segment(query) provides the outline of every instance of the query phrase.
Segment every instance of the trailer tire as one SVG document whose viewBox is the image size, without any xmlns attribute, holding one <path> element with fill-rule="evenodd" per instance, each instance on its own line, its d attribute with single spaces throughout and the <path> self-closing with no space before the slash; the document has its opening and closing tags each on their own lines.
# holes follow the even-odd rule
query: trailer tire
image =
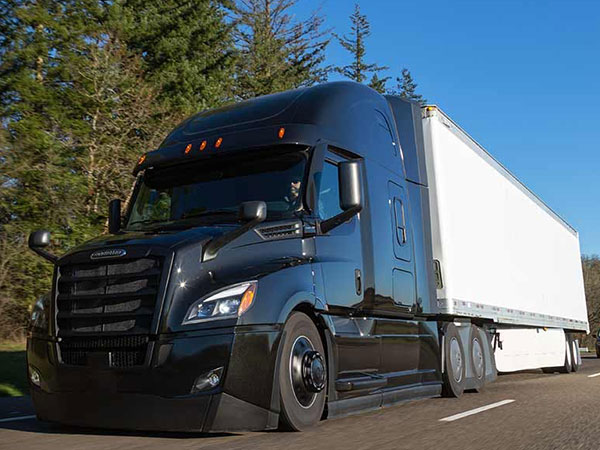
<svg viewBox="0 0 600 450">
<path fill-rule="evenodd" d="M 298 431 L 306 430 L 318 423 L 322 416 L 326 399 L 327 370 L 324 347 L 319 333 L 313 321 L 305 314 L 301 312 L 293 312 L 289 317 L 284 326 L 285 339 L 279 364 L 279 383 L 281 412 L 280 417 L 280 428 L 285 430 Z"/>
<path fill-rule="evenodd" d="M 578 348 L 576 340 L 572 335 L 568 335 L 569 349 L 570 347 L 571 353 L 571 366 L 572 372 L 576 372 L 579 370 L 580 366 L 580 361 L 578 353 Z"/>
<path fill-rule="evenodd" d="M 470 337 L 470 362 L 472 371 L 472 375 L 474 385 L 472 389 L 478 392 L 484 387 L 485 381 L 486 368 L 484 344 L 481 340 L 481 335 L 479 327 L 471 324 Z"/>
<path fill-rule="evenodd" d="M 559 373 L 563 373 L 567 374 L 571 372 L 573 370 L 572 366 L 571 349 L 569 336 L 565 334 L 565 357 L 564 366 L 560 367 L 557 369 Z"/>
<path fill-rule="evenodd" d="M 443 326 L 444 346 L 443 350 L 445 355 L 444 362 L 442 395 L 445 397 L 460 397 L 464 391 L 466 374 L 465 366 L 466 362 L 464 347 L 456 326 L 452 323 L 448 323 Z"/>
</svg>

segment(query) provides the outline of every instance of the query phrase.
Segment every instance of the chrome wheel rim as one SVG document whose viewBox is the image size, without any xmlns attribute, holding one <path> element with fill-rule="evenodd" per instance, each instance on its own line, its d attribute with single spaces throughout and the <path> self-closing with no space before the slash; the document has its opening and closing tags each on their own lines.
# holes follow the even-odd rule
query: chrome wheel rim
<svg viewBox="0 0 600 450">
<path fill-rule="evenodd" d="M 461 348 L 457 338 L 453 336 L 450 341 L 450 363 L 453 379 L 458 383 L 462 382 L 463 372 L 463 360 Z"/>
<path fill-rule="evenodd" d="M 474 370 L 476 378 L 480 379 L 483 378 L 484 372 L 484 361 L 482 348 L 479 339 L 475 338 L 472 342 L 472 351 Z"/>
</svg>

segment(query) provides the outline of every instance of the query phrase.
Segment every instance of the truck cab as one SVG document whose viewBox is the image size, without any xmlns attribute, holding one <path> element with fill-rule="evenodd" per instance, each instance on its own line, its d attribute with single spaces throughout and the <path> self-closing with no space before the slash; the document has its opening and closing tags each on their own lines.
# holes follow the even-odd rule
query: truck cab
<svg viewBox="0 0 600 450">
<path fill-rule="evenodd" d="M 110 233 L 84 243 L 58 258 L 45 250 L 49 233 L 39 230 L 30 237 L 31 247 L 55 265 L 52 292 L 37 308 L 28 343 L 28 368 L 33 400 L 39 419 L 69 424 L 112 428 L 199 431 L 263 430 L 281 426 L 301 431 L 328 417 L 376 408 L 412 398 L 438 395 L 464 381 L 466 360 L 440 338 L 449 325 L 437 321 L 427 177 L 423 158 L 420 105 L 395 97 L 385 97 L 358 83 L 338 82 L 261 97 L 192 116 L 172 131 L 158 149 L 144 154 L 135 166 L 136 186 L 124 209 L 115 201 L 111 206 Z M 442 372 L 441 346 L 446 344 L 450 370 Z"/>
</svg>

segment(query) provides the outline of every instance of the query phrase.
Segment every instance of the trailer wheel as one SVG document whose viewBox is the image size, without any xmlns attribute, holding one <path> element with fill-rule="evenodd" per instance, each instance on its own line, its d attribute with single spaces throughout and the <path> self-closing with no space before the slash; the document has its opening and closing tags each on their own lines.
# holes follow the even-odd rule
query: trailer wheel
<svg viewBox="0 0 600 450">
<path fill-rule="evenodd" d="M 324 349 L 318 330 L 312 320 L 302 312 L 294 312 L 288 319 L 284 327 L 285 335 L 279 369 L 279 384 L 281 408 L 280 425 L 282 429 L 297 431 L 305 430 L 315 425 L 321 419 L 326 399 L 327 370 Z"/>
<path fill-rule="evenodd" d="M 573 370 L 572 367 L 572 362 L 569 336 L 565 334 L 565 359 L 564 364 L 563 366 L 558 368 L 557 371 L 560 373 L 569 373 Z"/>
<path fill-rule="evenodd" d="M 481 341 L 481 334 L 478 327 L 472 324 L 470 334 L 470 361 L 475 385 L 473 389 L 478 392 L 482 389 L 485 383 L 486 367 L 484 349 L 484 345 Z"/>
<path fill-rule="evenodd" d="M 578 348 L 576 340 L 572 335 L 568 335 L 569 349 L 570 347 L 571 353 L 571 368 L 573 372 L 577 372 L 579 370 L 580 366 L 580 361 Z"/>
<path fill-rule="evenodd" d="M 443 333 L 444 337 L 444 363 L 443 380 L 442 395 L 446 397 L 459 397 L 464 392 L 466 372 L 464 367 L 467 362 L 465 357 L 463 344 L 455 325 L 451 323 L 447 323 L 444 327 Z"/>
</svg>

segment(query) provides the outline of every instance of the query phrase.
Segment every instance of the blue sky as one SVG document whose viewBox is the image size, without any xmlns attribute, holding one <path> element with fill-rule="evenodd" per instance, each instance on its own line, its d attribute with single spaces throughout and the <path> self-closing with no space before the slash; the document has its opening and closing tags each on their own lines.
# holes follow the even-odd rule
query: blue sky
<svg viewBox="0 0 600 450">
<path fill-rule="evenodd" d="M 600 255 L 600 124 L 597 117 L 600 95 L 600 1 L 497 0 L 427 0 L 363 0 L 358 2 L 370 21 L 372 34 L 367 43 L 367 61 L 389 66 L 388 75 L 396 76 L 404 66 L 410 69 L 420 92 L 432 103 L 437 104 L 552 208 L 579 231 L 582 253 Z M 303 11 L 320 6 L 327 24 L 340 34 L 349 31 L 349 17 L 355 2 L 346 0 L 299 0 Z M 328 63 L 337 65 L 349 63 L 348 55 L 333 41 L 328 50 Z"/>
</svg>

